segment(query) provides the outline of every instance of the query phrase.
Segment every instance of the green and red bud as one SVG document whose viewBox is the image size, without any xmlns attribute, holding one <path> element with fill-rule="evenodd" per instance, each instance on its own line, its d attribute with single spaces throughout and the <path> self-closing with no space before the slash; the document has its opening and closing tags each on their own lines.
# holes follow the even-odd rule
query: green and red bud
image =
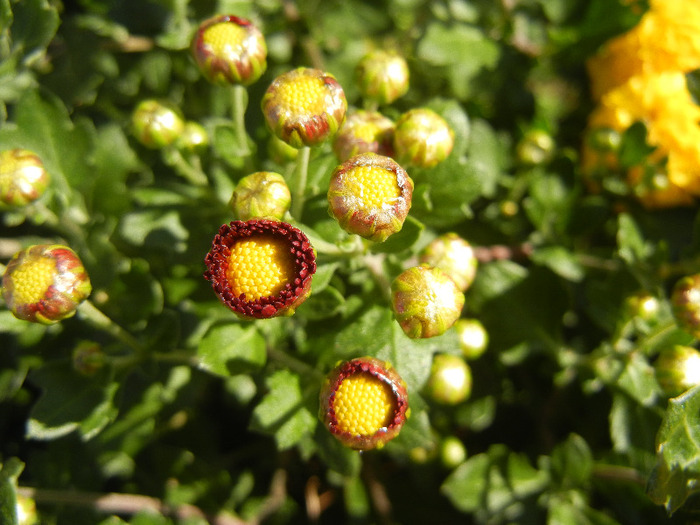
<svg viewBox="0 0 700 525">
<path fill-rule="evenodd" d="M 475 277 L 478 265 L 478 261 L 472 245 L 455 233 L 446 233 L 433 240 L 421 253 L 418 261 L 439 268 L 454 280 L 460 290 L 465 291 L 470 287 Z"/>
<path fill-rule="evenodd" d="M 392 297 L 392 310 L 397 321 L 407 336 L 411 338 L 428 338 L 441 335 L 455 323 L 460 316 L 465 300 L 464 294 L 460 291 L 454 281 L 440 269 L 426 265 L 420 265 L 406 270 L 393 280 L 391 287 Z"/>
<path fill-rule="evenodd" d="M 335 138 L 333 144 L 333 150 L 340 162 L 344 162 L 351 157 L 361 153 L 371 152 L 390 157 L 393 155 L 393 135 L 394 125 L 392 121 L 378 112 L 358 110 L 348 116 Z"/>
<path fill-rule="evenodd" d="M 219 15 L 202 22 L 192 41 L 191 52 L 203 76 L 212 83 L 222 85 L 250 85 L 259 79 L 267 68 L 267 46 L 263 35 L 259 29 L 253 24 L 249 20 L 231 15 Z"/>
<path fill-rule="evenodd" d="M 672 291 L 671 298 L 671 302 L 674 316 L 679 326 L 686 331 L 695 337 L 700 337 L 700 274 L 694 274 L 680 279 L 675 285 Z"/>
<path fill-rule="evenodd" d="M 363 96 L 380 104 L 389 104 L 402 96 L 409 90 L 409 70 L 406 60 L 397 53 L 383 50 L 374 50 L 362 58 L 356 69 L 357 82 Z"/>
<path fill-rule="evenodd" d="M 471 395 L 472 383 L 472 377 L 470 368 L 463 358 L 455 355 L 447 354 L 436 354 L 433 359 L 429 378 L 425 388 L 427 395 L 432 399 L 438 403 L 448 405 L 454 405 L 464 401 Z"/>
<path fill-rule="evenodd" d="M 50 181 L 50 177 L 38 155 L 28 150 L 22 149 L 13 149 L 0 152 L 0 206 L 17 207 L 24 206 L 39 199 L 44 193 Z"/>
<path fill-rule="evenodd" d="M 464 357 L 469 360 L 474 360 L 480 357 L 485 351 L 488 345 L 489 338 L 488 333 L 483 325 L 479 320 L 462 318 L 457 321 L 454 326 L 457 334 L 460 348 Z"/>
<path fill-rule="evenodd" d="M 405 113 L 396 121 L 394 135 L 394 150 L 398 161 L 403 164 L 426 168 L 433 167 L 446 159 L 453 149 L 454 143 L 454 132 L 446 121 L 434 111 L 426 108 L 416 108 Z"/>
<path fill-rule="evenodd" d="M 667 396 L 674 397 L 695 386 L 700 384 L 700 353 L 697 349 L 686 346 L 677 345 L 661 351 L 654 364 L 657 381 Z"/>
<path fill-rule="evenodd" d="M 160 149 L 175 143 L 181 136 L 185 128 L 185 123 L 179 111 L 170 104 L 147 98 L 138 104 L 131 116 L 132 131 L 136 139 L 147 148 Z"/>
<path fill-rule="evenodd" d="M 63 245 L 34 245 L 19 252 L 9 261 L 2 280 L 3 296 L 7 306 L 17 318 L 38 323 L 51 324 L 74 315 L 80 303 L 88 297 L 92 289 L 91 283 L 82 262 L 74 251 Z"/>
<path fill-rule="evenodd" d="M 281 220 L 291 206 L 291 193 L 283 176 L 273 172 L 256 172 L 241 179 L 237 185 L 228 204 L 233 212 L 236 219 L 244 221 L 255 218 L 267 218 Z"/>
</svg>

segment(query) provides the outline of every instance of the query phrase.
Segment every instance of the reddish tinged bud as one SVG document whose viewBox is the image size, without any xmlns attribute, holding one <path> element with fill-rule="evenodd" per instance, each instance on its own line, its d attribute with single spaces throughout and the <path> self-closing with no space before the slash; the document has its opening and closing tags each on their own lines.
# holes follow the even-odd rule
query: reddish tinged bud
<svg viewBox="0 0 700 525">
<path fill-rule="evenodd" d="M 36 154 L 28 150 L 20 149 L 13 149 L 0 152 L 0 204 L 12 207 L 24 206 L 40 198 L 48 187 L 50 177 L 41 160 Z"/>
<path fill-rule="evenodd" d="M 686 331 L 695 337 L 700 338 L 700 273 L 695 275 L 687 276 L 679 280 L 674 286 L 671 297 L 671 301 L 674 315 L 679 326 Z"/>
<path fill-rule="evenodd" d="M 80 259 L 70 248 L 60 245 L 35 245 L 17 253 L 9 262 L 2 280 L 3 296 L 7 306 L 17 318 L 38 323 L 51 324 L 72 316 L 81 302 L 88 297 L 92 289 L 89 278 Z"/>
<path fill-rule="evenodd" d="M 222 303 L 243 319 L 259 319 L 293 314 L 295 310 L 310 294 L 312 277 L 316 270 L 315 254 L 306 236 L 301 231 L 286 223 L 262 219 L 235 221 L 221 226 L 205 259 L 207 268 L 204 277 L 211 282 L 213 288 Z"/>
<path fill-rule="evenodd" d="M 435 401 L 442 404 L 451 405 L 457 404 L 467 399 L 471 395 L 472 381 L 471 371 L 467 363 L 461 357 L 448 354 L 436 354 L 433 359 L 430 376 L 426 388 L 427 394 Z"/>
<path fill-rule="evenodd" d="M 454 280 L 460 290 L 465 291 L 470 287 L 475 277 L 478 263 L 474 250 L 468 242 L 455 233 L 447 233 L 437 238 L 428 245 L 420 254 L 419 261 L 441 269 Z"/>
<path fill-rule="evenodd" d="M 289 209 L 291 202 L 291 194 L 284 178 L 280 174 L 272 172 L 256 172 L 241 179 L 235 189 L 230 200 L 229 205 L 238 220 L 248 220 L 254 218 L 268 218 L 280 220 Z"/>
<path fill-rule="evenodd" d="M 671 397 L 677 396 L 700 383 L 700 352 L 694 348 L 686 346 L 676 345 L 676 346 L 662 350 L 654 364 L 654 367 L 657 379 L 665 394 Z"/>
<path fill-rule="evenodd" d="M 332 75 L 316 69 L 301 67 L 278 76 L 269 87 L 262 100 L 262 110 L 269 128 L 283 141 L 296 148 L 317 145 L 334 136 L 344 121 L 347 108 L 347 103 L 343 89 Z"/>
<path fill-rule="evenodd" d="M 452 326 L 460 316 L 465 300 L 464 294 L 460 292 L 453 280 L 441 270 L 427 265 L 421 265 L 406 270 L 393 281 L 391 286 L 392 294 L 392 307 L 395 317 L 408 337 L 413 338 L 428 338 L 440 335 Z"/>
<path fill-rule="evenodd" d="M 386 443 L 398 435 L 409 413 L 408 396 L 405 383 L 396 371 L 387 363 L 371 357 L 363 357 L 342 363 L 329 373 L 321 389 L 319 417 L 332 434 L 343 444 L 356 450 L 366 450 L 383 447 Z"/>
<path fill-rule="evenodd" d="M 401 230 L 406 217 L 410 209 L 413 190 L 413 182 L 404 169 L 391 158 L 371 153 L 364 153 L 351 158 L 336 168 L 331 176 L 328 193 L 329 213 L 338 220 L 341 227 L 349 233 L 356 234 L 376 242 L 382 242 L 391 235 Z"/>
<path fill-rule="evenodd" d="M 180 138 L 185 126 L 184 121 L 178 111 L 169 104 L 150 99 L 139 103 L 132 115 L 132 124 L 133 134 L 140 143 L 149 148 L 158 149 L 171 145 Z"/>
<path fill-rule="evenodd" d="M 394 125 L 392 121 L 378 112 L 360 110 L 349 115 L 334 140 L 333 149 L 339 161 L 343 162 L 355 155 L 362 153 L 371 152 L 390 157 L 393 155 L 393 135 Z"/>
<path fill-rule="evenodd" d="M 267 47 L 264 37 L 258 28 L 248 20 L 231 15 L 219 15 L 202 22 L 192 42 L 191 50 L 195 60 L 203 76 L 212 83 L 221 85 L 234 84 L 248 85 L 256 82 L 265 71 L 267 66 Z"/>
<path fill-rule="evenodd" d="M 430 168 L 445 160 L 451 152 L 454 145 L 454 133 L 446 121 L 438 114 L 428 108 L 417 108 L 403 114 L 396 123 L 394 135 L 394 148 L 397 159 L 400 163 L 426 168 Z"/>
<path fill-rule="evenodd" d="M 359 88 L 364 96 L 381 104 L 389 104 L 402 96 L 409 90 L 409 69 L 405 59 L 397 53 L 383 50 L 376 50 L 367 54 L 360 62 L 357 67 L 356 72 Z"/>
</svg>

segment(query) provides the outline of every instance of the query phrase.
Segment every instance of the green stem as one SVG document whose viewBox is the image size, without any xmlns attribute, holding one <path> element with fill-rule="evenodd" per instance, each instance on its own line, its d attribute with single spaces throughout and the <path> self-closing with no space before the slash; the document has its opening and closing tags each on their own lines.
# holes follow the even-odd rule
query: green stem
<svg viewBox="0 0 700 525">
<path fill-rule="evenodd" d="M 323 379 L 324 375 L 319 370 L 315 369 L 308 364 L 298 359 L 271 347 L 268 347 L 267 351 L 268 357 L 275 361 L 276 361 L 291 370 L 305 376 L 311 376 L 318 379 L 319 381 Z"/>
<path fill-rule="evenodd" d="M 86 299 L 78 308 L 79 317 L 96 327 L 107 332 L 115 338 L 131 348 L 139 354 L 145 353 L 146 349 L 135 337 L 118 325 L 100 310 L 90 301 Z"/>
<path fill-rule="evenodd" d="M 244 167 L 247 172 L 252 172 L 253 168 L 251 160 L 251 153 L 245 121 L 245 115 L 248 103 L 248 94 L 246 88 L 242 85 L 237 84 L 232 87 L 232 118 L 235 130 L 235 137 L 239 155 L 244 159 Z"/>
<path fill-rule="evenodd" d="M 311 149 L 307 145 L 299 150 L 293 182 L 294 184 L 292 199 L 291 215 L 300 222 L 303 211 L 308 173 L 309 162 Z"/>
<path fill-rule="evenodd" d="M 198 186 L 206 186 L 209 182 L 207 177 L 202 171 L 191 164 L 185 159 L 180 151 L 173 147 L 165 153 L 169 162 L 175 169 L 178 173 L 192 184 Z"/>
</svg>

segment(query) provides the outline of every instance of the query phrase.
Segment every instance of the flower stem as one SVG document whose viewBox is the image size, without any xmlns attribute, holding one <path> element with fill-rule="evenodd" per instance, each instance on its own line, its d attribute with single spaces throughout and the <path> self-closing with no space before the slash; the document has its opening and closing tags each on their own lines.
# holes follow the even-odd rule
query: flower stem
<svg viewBox="0 0 700 525">
<path fill-rule="evenodd" d="M 247 172 L 252 172 L 251 154 L 252 152 L 249 144 L 245 121 L 245 115 L 248 103 L 248 94 L 246 89 L 243 85 L 237 84 L 232 87 L 232 118 L 235 130 L 235 136 L 238 153 L 244 161 L 244 167 Z"/>
<path fill-rule="evenodd" d="M 174 167 L 178 174 L 185 178 L 187 181 L 196 186 L 204 186 L 208 184 L 208 180 L 205 174 L 199 169 L 187 161 L 179 150 L 173 147 L 165 151 L 166 160 L 170 165 Z"/>
<path fill-rule="evenodd" d="M 299 154 L 296 161 L 296 167 L 293 181 L 294 185 L 292 199 L 292 204 L 291 215 L 297 220 L 301 220 L 301 216 L 303 212 L 308 171 L 311 147 L 305 146 L 299 150 Z"/>
<path fill-rule="evenodd" d="M 107 332 L 115 338 L 128 346 L 138 353 L 143 354 L 146 349 L 136 338 L 117 324 L 100 310 L 90 301 L 86 299 L 78 308 L 78 312 L 81 318 L 96 327 Z"/>
<path fill-rule="evenodd" d="M 283 352 L 268 346 L 267 353 L 269 358 L 283 365 L 293 371 L 305 376 L 311 376 L 319 380 L 323 379 L 323 373 L 304 362 Z"/>
</svg>

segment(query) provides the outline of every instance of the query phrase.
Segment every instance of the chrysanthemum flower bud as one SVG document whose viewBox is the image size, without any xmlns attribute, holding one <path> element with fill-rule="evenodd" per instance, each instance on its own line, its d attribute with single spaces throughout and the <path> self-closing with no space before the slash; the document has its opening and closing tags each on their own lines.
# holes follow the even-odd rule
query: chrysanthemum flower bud
<svg viewBox="0 0 700 525">
<path fill-rule="evenodd" d="M 205 259 L 207 268 L 204 277 L 211 282 L 213 288 L 222 303 L 243 319 L 258 319 L 293 314 L 295 310 L 310 294 L 312 277 L 316 270 L 315 254 L 306 236 L 301 231 L 286 223 L 262 219 L 235 221 L 221 226 Z"/>
<path fill-rule="evenodd" d="M 695 274 L 680 279 L 675 285 L 672 292 L 671 299 L 674 317 L 680 327 L 695 337 L 700 337 L 700 274 Z"/>
<path fill-rule="evenodd" d="M 74 348 L 72 356 L 73 368 L 82 375 L 88 376 L 92 376 L 104 366 L 106 361 L 106 357 L 99 343 L 91 341 L 82 341 Z"/>
<path fill-rule="evenodd" d="M 353 156 L 361 153 L 372 152 L 389 157 L 393 155 L 393 135 L 394 125 L 392 121 L 378 112 L 360 110 L 349 115 L 334 140 L 333 149 L 339 161 L 343 162 Z"/>
<path fill-rule="evenodd" d="M 396 121 L 394 136 L 394 148 L 397 160 L 402 163 L 425 168 L 430 168 L 445 160 L 451 152 L 454 145 L 454 132 L 443 118 L 435 112 L 426 108 L 416 108 L 405 113 Z"/>
<path fill-rule="evenodd" d="M 383 50 L 376 50 L 369 53 L 361 60 L 356 69 L 356 74 L 360 91 L 366 98 L 374 100 L 380 104 L 389 104 L 402 96 L 409 90 L 409 69 L 405 59 L 397 53 Z"/>
<path fill-rule="evenodd" d="M 467 451 L 462 441 L 458 438 L 454 436 L 448 436 L 441 441 L 440 446 L 440 459 L 443 466 L 449 469 L 453 469 L 457 467 L 465 461 L 467 457 Z"/>
<path fill-rule="evenodd" d="M 300 67 L 277 77 L 268 88 L 262 100 L 262 110 L 269 128 L 283 141 L 296 148 L 318 145 L 334 135 L 343 123 L 347 108 L 347 103 L 344 91 L 333 75 L 316 69 Z"/>
<path fill-rule="evenodd" d="M 694 348 L 686 346 L 678 345 L 662 350 L 654 364 L 657 380 L 664 391 L 670 397 L 674 397 L 695 386 L 700 384 L 700 352 Z"/>
<path fill-rule="evenodd" d="M 70 248 L 60 245 L 34 245 L 15 254 L 8 264 L 2 280 L 3 296 L 8 307 L 17 318 L 38 323 L 51 324 L 72 316 L 81 302 L 88 297 L 92 289 L 90 281 L 82 262 Z"/>
<path fill-rule="evenodd" d="M 174 143 L 181 135 L 185 127 L 184 121 L 181 115 L 172 105 L 152 99 L 141 101 L 132 114 L 132 128 L 135 138 L 146 147 L 154 149 L 159 149 Z"/>
<path fill-rule="evenodd" d="M 41 160 L 36 154 L 28 150 L 20 149 L 13 149 L 0 152 L 0 205 L 15 207 L 27 205 L 41 197 L 49 184 L 50 177 Z"/>
<path fill-rule="evenodd" d="M 652 321 L 656 319 L 660 311 L 660 304 L 658 299 L 652 295 L 646 292 L 639 292 L 626 298 L 625 303 L 625 308 L 628 314 L 633 317 L 638 317 L 646 321 Z"/>
<path fill-rule="evenodd" d="M 467 399 L 471 395 L 472 381 L 471 370 L 463 358 L 449 354 L 436 354 L 433 359 L 429 379 L 425 387 L 426 391 L 430 398 L 439 403 L 449 405 L 455 405 Z"/>
<path fill-rule="evenodd" d="M 488 345 L 489 338 L 488 333 L 482 323 L 476 319 L 458 319 L 454 326 L 457 333 L 460 348 L 464 357 L 469 360 L 474 360 L 481 356 L 485 351 Z"/>
<path fill-rule="evenodd" d="M 258 28 L 248 20 L 231 15 L 219 15 L 211 18 L 201 23 L 192 41 L 191 50 L 195 60 L 203 76 L 212 83 L 221 85 L 234 84 L 248 85 L 256 82 L 265 71 L 267 66 L 267 47 L 264 37 Z"/>
<path fill-rule="evenodd" d="M 543 130 L 533 129 L 526 133 L 517 146 L 517 158 L 522 164 L 529 165 L 539 165 L 551 160 L 555 149 L 555 143 L 551 135 Z"/>
<path fill-rule="evenodd" d="M 365 153 L 354 156 L 336 168 L 331 176 L 328 193 L 329 213 L 336 218 L 343 229 L 349 232 L 380 243 L 401 229 L 410 209 L 413 190 L 413 182 L 404 169 L 391 158 L 371 153 Z"/>
<path fill-rule="evenodd" d="M 16 503 L 17 525 L 38 525 L 39 523 L 35 500 L 21 494 L 16 494 Z"/>
<path fill-rule="evenodd" d="M 241 179 L 237 185 L 230 200 L 229 205 L 237 219 L 245 221 L 254 218 L 268 218 L 280 220 L 289 209 L 291 202 L 291 193 L 282 175 L 272 172 L 256 172 Z"/>
<path fill-rule="evenodd" d="M 602 153 L 618 152 L 622 142 L 622 136 L 617 130 L 605 127 L 603 128 L 596 128 L 589 131 L 587 137 L 587 145 L 597 152 Z"/>
<path fill-rule="evenodd" d="M 371 357 L 363 357 L 354 359 L 340 364 L 329 373 L 321 389 L 319 416 L 321 420 L 333 435 L 346 446 L 359 450 L 366 450 L 383 447 L 386 443 L 398 435 L 409 413 L 408 396 L 405 383 L 396 371 L 387 363 Z"/>
<path fill-rule="evenodd" d="M 177 145 L 179 149 L 194 153 L 201 153 L 206 150 L 210 142 L 209 136 L 204 126 L 194 121 L 186 121 L 182 133 L 177 140 Z"/>
<path fill-rule="evenodd" d="M 464 295 L 457 287 L 453 280 L 440 269 L 426 265 L 420 265 L 406 270 L 394 279 L 391 286 L 392 296 L 392 307 L 395 317 L 408 337 L 413 338 L 428 338 L 440 335 L 453 325 L 459 317 L 465 301 Z"/>
<path fill-rule="evenodd" d="M 460 290 L 465 291 L 470 287 L 475 277 L 478 263 L 473 247 L 465 240 L 455 233 L 448 233 L 440 236 L 430 243 L 420 254 L 419 261 L 441 269 L 454 280 Z"/>
</svg>

